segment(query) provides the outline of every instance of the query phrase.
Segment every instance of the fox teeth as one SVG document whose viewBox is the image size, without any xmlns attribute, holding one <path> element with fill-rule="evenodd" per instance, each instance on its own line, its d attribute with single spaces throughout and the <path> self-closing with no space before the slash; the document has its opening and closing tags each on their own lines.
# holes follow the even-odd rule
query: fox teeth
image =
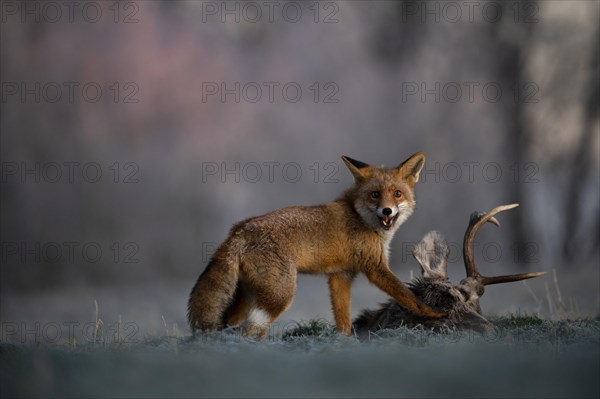
<svg viewBox="0 0 600 399">
<path fill-rule="evenodd" d="M 383 227 L 387 229 L 391 228 L 397 218 L 398 214 L 394 216 L 390 216 L 386 215 L 380 217 L 380 220 Z"/>
</svg>

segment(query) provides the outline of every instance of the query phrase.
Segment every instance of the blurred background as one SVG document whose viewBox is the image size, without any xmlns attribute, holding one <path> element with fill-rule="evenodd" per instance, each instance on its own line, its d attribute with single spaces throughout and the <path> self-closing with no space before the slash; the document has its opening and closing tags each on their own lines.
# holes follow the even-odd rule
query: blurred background
<svg viewBox="0 0 600 399">
<path fill-rule="evenodd" d="M 334 199 L 353 183 L 339 156 L 345 155 L 376 165 L 395 166 L 417 150 L 425 152 L 428 160 L 416 190 L 418 209 L 396 234 L 391 250 L 393 271 L 405 282 L 420 270 L 410 254 L 412 245 L 431 229 L 441 230 L 451 245 L 450 279 L 457 282 L 465 276 L 460 250 L 470 212 L 516 202 L 521 207 L 500 216 L 502 228 L 482 228 L 475 254 L 485 274 L 549 271 L 545 278 L 489 288 L 481 303 L 485 314 L 538 313 L 545 318 L 598 314 L 600 306 L 599 242 L 600 238 L 600 146 L 598 102 L 599 3 L 587 1 L 510 2 L 372 1 L 322 2 L 95 2 L 6 2 L 1 5 L 1 223 L 0 316 L 3 339 L 14 338 L 13 330 L 38 331 L 49 323 L 84 323 L 95 320 L 95 300 L 105 324 L 119 320 L 135 323 L 139 337 L 176 324 L 182 335 L 189 332 L 185 319 L 187 296 L 209 258 L 234 222 L 286 206 L 319 204 Z M 294 305 L 280 322 L 321 318 L 332 321 L 326 281 L 323 276 L 301 276 Z M 385 295 L 361 276 L 353 288 L 353 315 L 386 299 Z"/>
</svg>

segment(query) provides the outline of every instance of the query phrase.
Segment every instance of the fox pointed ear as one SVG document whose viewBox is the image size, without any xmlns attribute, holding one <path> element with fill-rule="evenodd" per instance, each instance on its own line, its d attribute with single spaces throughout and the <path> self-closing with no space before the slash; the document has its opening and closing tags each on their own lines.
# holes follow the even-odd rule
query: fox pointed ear
<svg viewBox="0 0 600 399">
<path fill-rule="evenodd" d="M 372 170 L 371 166 L 363 162 L 350 158 L 346 156 L 341 156 L 342 159 L 354 177 L 356 181 L 364 179 L 370 176 Z"/>
<path fill-rule="evenodd" d="M 426 158 L 424 153 L 420 152 L 417 152 L 410 157 L 400 165 L 397 167 L 397 171 L 401 179 L 407 180 L 413 185 L 419 180 L 419 176 L 421 171 L 424 166 Z"/>
</svg>

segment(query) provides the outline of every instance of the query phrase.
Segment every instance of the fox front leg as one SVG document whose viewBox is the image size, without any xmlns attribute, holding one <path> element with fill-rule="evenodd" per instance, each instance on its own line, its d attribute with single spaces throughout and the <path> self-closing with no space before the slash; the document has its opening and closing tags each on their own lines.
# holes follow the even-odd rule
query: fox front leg
<svg viewBox="0 0 600 399">
<path fill-rule="evenodd" d="M 369 270 L 366 274 L 369 281 L 392 297 L 400 304 L 412 312 L 416 315 L 434 319 L 446 317 L 445 313 L 436 311 L 429 306 L 420 301 L 396 275 L 387 267 L 380 266 Z"/>
<path fill-rule="evenodd" d="M 337 330 L 342 333 L 348 335 L 352 335 L 351 304 L 351 286 L 355 276 L 347 273 L 338 273 L 330 275 L 328 280 L 333 312 Z"/>
</svg>

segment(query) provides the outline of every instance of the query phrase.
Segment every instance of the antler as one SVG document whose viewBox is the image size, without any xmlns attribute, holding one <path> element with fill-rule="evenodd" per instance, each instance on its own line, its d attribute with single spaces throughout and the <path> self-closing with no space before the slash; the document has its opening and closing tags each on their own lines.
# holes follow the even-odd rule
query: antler
<svg viewBox="0 0 600 399">
<path fill-rule="evenodd" d="M 476 235 L 481 226 L 487 222 L 489 222 L 499 227 L 501 223 L 493 216 L 499 213 L 511 209 L 516 208 L 519 204 L 511 204 L 496 207 L 487 213 L 479 212 L 472 213 L 470 218 L 469 225 L 465 234 L 463 246 L 463 253 L 467 276 L 474 278 L 481 282 L 483 285 L 487 285 L 517 281 L 542 276 L 546 274 L 545 272 L 540 272 L 488 277 L 481 275 L 479 272 L 474 259 L 473 246 L 473 242 Z"/>
</svg>

